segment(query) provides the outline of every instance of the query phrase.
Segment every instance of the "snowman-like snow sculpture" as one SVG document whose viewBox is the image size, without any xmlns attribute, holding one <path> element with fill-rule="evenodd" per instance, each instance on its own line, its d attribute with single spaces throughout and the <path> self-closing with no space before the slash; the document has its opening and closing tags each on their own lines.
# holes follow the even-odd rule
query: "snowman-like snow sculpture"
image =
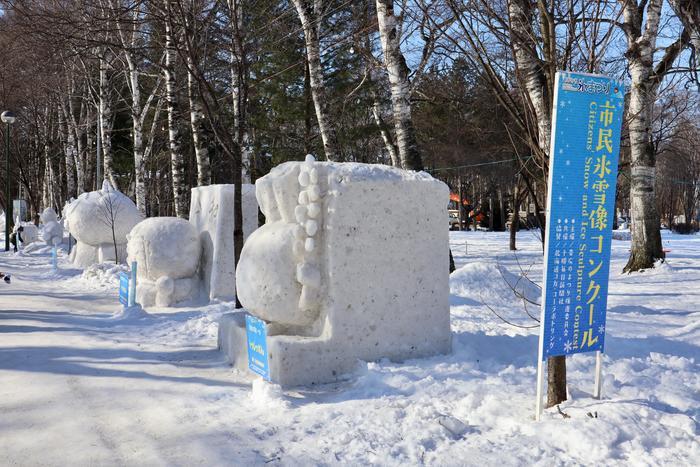
<svg viewBox="0 0 700 467">
<path fill-rule="evenodd" d="M 64 226 L 76 240 L 76 244 L 71 253 L 70 260 L 77 266 L 84 268 L 96 263 L 113 262 L 124 262 L 126 255 L 126 237 L 133 227 L 143 219 L 141 214 L 131 199 L 115 189 L 105 180 L 101 190 L 81 194 L 78 198 L 68 204 L 64 208 Z"/>
<path fill-rule="evenodd" d="M 53 208 L 49 207 L 44 210 L 40 216 L 43 226 L 43 235 L 45 243 L 50 246 L 58 246 L 62 242 L 63 236 L 63 226 L 58 221 L 57 215 Z"/>
</svg>

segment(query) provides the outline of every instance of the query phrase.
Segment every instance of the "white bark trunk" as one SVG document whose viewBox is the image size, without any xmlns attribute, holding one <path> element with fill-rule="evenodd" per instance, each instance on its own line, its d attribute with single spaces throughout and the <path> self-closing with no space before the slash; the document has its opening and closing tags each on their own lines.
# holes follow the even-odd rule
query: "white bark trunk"
<svg viewBox="0 0 700 467">
<path fill-rule="evenodd" d="M 422 170 L 423 166 L 412 121 L 411 112 L 409 70 L 400 48 L 401 36 L 399 19 L 394 12 L 393 0 L 376 0 L 377 16 L 385 66 L 389 77 L 395 131 L 396 135 L 396 144 L 401 165 L 405 169 Z"/>
<path fill-rule="evenodd" d="M 63 135 L 62 140 L 63 140 L 66 172 L 66 179 L 67 183 L 66 198 L 68 199 L 76 197 L 76 181 L 75 158 L 75 139 L 67 121 L 68 120 L 67 111 L 65 103 L 61 103 L 59 115 L 59 123 L 60 129 Z"/>
<path fill-rule="evenodd" d="M 537 55 L 534 40 L 535 35 L 532 24 L 533 16 L 531 4 L 526 0 L 509 0 L 508 8 L 511 30 L 511 39 L 518 76 L 530 103 L 536 120 L 537 128 L 537 144 L 541 152 L 540 157 L 546 159 L 549 155 L 551 127 L 551 104 L 547 94 L 547 83 L 543 66 Z"/>
<path fill-rule="evenodd" d="M 396 147 L 394 143 L 391 135 L 381 115 L 381 107 L 377 97 L 373 95 L 374 99 L 372 109 L 373 116 L 376 124 L 380 131 L 380 133 L 386 149 L 390 157 L 391 163 L 394 167 L 401 167 L 401 164 Z"/>
<path fill-rule="evenodd" d="M 190 122 L 197 165 L 197 178 L 198 186 L 204 186 L 211 184 L 211 173 L 208 141 L 206 137 L 205 116 L 205 112 L 201 96 L 198 89 L 192 72 L 188 70 L 188 94 L 190 109 Z"/>
<path fill-rule="evenodd" d="M 169 137 L 169 144 L 171 156 L 171 170 L 175 212 L 177 217 L 184 218 L 188 217 L 187 189 L 185 177 L 185 161 L 182 149 L 182 133 L 180 129 L 181 116 L 176 77 L 176 68 L 177 52 L 175 46 L 173 33 L 170 22 L 166 20 L 165 31 L 165 47 L 166 57 L 164 70 L 165 74 Z"/>
<path fill-rule="evenodd" d="M 242 183 L 251 183 L 251 151 L 247 117 L 248 105 L 248 89 L 249 71 L 245 47 L 244 45 L 246 34 L 242 8 L 240 0 L 229 0 L 229 5 L 232 21 L 232 35 L 231 76 L 234 124 L 234 137 L 241 155 L 241 161 Z"/>
<path fill-rule="evenodd" d="M 327 161 L 337 160 L 339 156 L 339 150 L 336 130 L 329 115 L 328 103 L 325 97 L 326 93 L 320 56 L 320 25 L 322 18 L 320 1 L 311 2 L 310 0 L 292 0 L 298 13 L 304 34 L 306 51 L 306 59 L 308 64 L 311 92 L 317 119 Z"/>
<path fill-rule="evenodd" d="M 646 10 L 647 18 L 642 32 L 644 13 L 633 1 L 624 4 L 623 15 L 628 47 L 627 55 L 631 79 L 630 99 L 627 116 L 630 139 L 631 165 L 630 200 L 632 244 L 630 258 L 624 270 L 629 272 L 653 267 L 656 260 L 663 257 L 660 229 L 660 220 L 657 209 L 655 187 L 655 154 L 651 131 L 653 106 L 656 99 L 658 86 L 654 83 L 654 54 L 661 14 L 662 0 L 650 0 Z"/>
<path fill-rule="evenodd" d="M 140 91 L 139 74 L 138 70 L 134 67 L 131 60 L 128 60 L 129 64 L 129 75 L 132 100 L 131 106 L 132 128 L 132 137 L 134 157 L 134 193 L 137 207 L 144 216 L 146 215 L 145 163 L 144 156 L 143 128 Z"/>
<path fill-rule="evenodd" d="M 110 68 L 106 60 L 103 57 L 100 61 L 98 122 L 99 126 L 102 156 L 103 176 L 115 189 L 120 190 L 114 173 L 112 143 L 111 138 L 113 122 L 112 93 L 111 84 L 108 76 L 108 72 Z M 98 187 L 102 181 L 98 180 Z"/>
</svg>

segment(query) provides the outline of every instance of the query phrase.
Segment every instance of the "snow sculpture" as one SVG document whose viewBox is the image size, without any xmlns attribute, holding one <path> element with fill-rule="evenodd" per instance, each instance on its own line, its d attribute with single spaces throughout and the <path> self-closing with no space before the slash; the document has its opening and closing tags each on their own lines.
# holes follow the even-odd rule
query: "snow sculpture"
<svg viewBox="0 0 700 467">
<path fill-rule="evenodd" d="M 49 207 L 44 210 L 40 216 L 43 224 L 43 237 L 47 245 L 52 246 L 57 246 L 61 244 L 63 239 L 63 226 L 58 221 L 56 212 L 50 207 Z"/>
<path fill-rule="evenodd" d="M 71 252 L 70 259 L 77 266 L 84 268 L 96 263 L 113 262 L 124 262 L 126 255 L 126 236 L 136 224 L 142 220 L 142 216 L 131 199 L 115 189 L 105 180 L 101 190 L 82 194 L 64 207 L 64 226 L 72 236 L 76 239 L 76 243 Z"/>
<path fill-rule="evenodd" d="M 235 278 L 233 237 L 234 225 L 234 185 L 227 184 L 197 187 L 192 189 L 189 219 L 198 233 L 202 248 L 202 253 L 200 265 L 200 272 L 203 285 L 203 292 L 209 299 L 230 300 L 235 300 Z M 243 223 L 244 238 L 248 237 L 258 226 L 258 206 L 255 196 L 255 186 L 250 184 L 244 184 L 242 191 Z"/>
<path fill-rule="evenodd" d="M 21 222 L 18 217 L 17 217 L 13 231 L 17 231 L 20 225 L 23 229 L 21 234 L 22 242 L 22 247 L 26 246 L 37 241 L 39 236 L 38 228 L 32 223 L 28 222 Z"/>
<path fill-rule="evenodd" d="M 157 217 L 146 219 L 135 226 L 128 235 L 128 262 L 137 261 L 137 292 L 136 301 L 144 307 L 153 306 L 170 306 L 178 302 L 196 297 L 200 288 L 197 273 L 201 251 L 200 243 L 196 229 L 187 220 L 173 217 Z"/>
<path fill-rule="evenodd" d="M 252 234 L 244 246 L 236 274 L 239 299 L 248 312 L 268 322 L 267 346 L 271 381 L 288 386 L 336 381 L 353 370 L 358 360 L 369 361 L 384 358 L 400 360 L 449 352 L 451 345 L 449 310 L 448 232 L 444 220 L 449 194 L 448 186 L 424 173 L 416 173 L 379 165 L 316 162 L 308 155 L 306 161 L 281 164 L 256 183 L 257 198 L 267 223 Z M 247 369 L 247 345 L 244 314 L 232 312 L 221 319 L 219 331 L 219 346 L 238 369 Z"/>
</svg>

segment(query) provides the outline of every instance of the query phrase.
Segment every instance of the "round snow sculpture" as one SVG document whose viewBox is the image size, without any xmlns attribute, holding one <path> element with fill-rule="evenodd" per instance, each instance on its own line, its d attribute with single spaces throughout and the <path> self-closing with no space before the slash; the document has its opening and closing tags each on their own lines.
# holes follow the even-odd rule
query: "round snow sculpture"
<svg viewBox="0 0 700 467">
<path fill-rule="evenodd" d="M 135 226 L 129 234 L 127 250 L 129 263 L 137 261 L 137 301 L 144 307 L 155 305 L 166 306 L 194 297 L 198 291 L 197 273 L 201 254 L 201 244 L 195 227 L 186 220 L 173 217 L 158 217 L 144 220 Z"/>
<path fill-rule="evenodd" d="M 21 233 L 22 242 L 23 246 L 28 245 L 38 240 L 38 228 L 34 224 L 30 223 L 20 223 L 18 222 L 13 230 L 17 231 L 19 225 L 23 226 L 23 230 Z"/>
<path fill-rule="evenodd" d="M 64 226 L 76 240 L 76 244 L 71 253 L 71 259 L 74 264 L 84 268 L 93 264 L 111 261 L 118 262 L 125 262 L 126 236 L 136 224 L 142 220 L 142 216 L 132 201 L 126 196 L 112 187 L 106 180 L 101 190 L 82 194 L 75 200 L 67 204 L 64 208 L 65 221 Z"/>
</svg>

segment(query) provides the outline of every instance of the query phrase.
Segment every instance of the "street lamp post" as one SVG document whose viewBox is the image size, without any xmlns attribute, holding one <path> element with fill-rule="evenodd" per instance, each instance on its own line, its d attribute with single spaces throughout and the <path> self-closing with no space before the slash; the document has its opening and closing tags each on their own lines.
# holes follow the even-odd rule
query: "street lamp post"
<svg viewBox="0 0 700 467">
<path fill-rule="evenodd" d="M 5 225 L 5 251 L 9 251 L 10 226 L 13 219 L 13 208 L 11 196 L 10 169 L 10 125 L 14 123 L 16 118 L 14 113 L 10 111 L 5 111 L 0 115 L 0 119 L 4 123 L 6 123 L 6 170 L 5 174 L 6 178 L 6 202 Z"/>
</svg>

